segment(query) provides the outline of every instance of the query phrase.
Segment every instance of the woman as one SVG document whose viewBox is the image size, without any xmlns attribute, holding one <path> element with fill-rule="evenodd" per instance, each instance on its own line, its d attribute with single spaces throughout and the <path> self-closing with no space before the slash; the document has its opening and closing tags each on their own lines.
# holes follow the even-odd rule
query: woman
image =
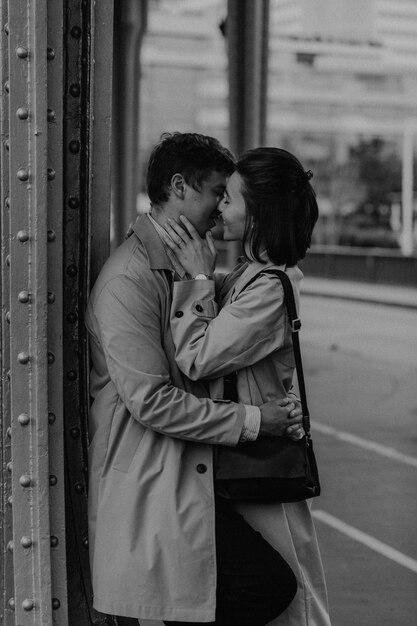
<svg viewBox="0 0 417 626">
<path fill-rule="evenodd" d="M 241 240 L 245 258 L 230 274 L 212 279 L 216 254 L 211 232 L 203 240 L 186 219 L 182 218 L 182 226 L 172 221 L 166 228 L 169 235 L 165 241 L 186 271 L 194 280 L 177 281 L 174 285 L 171 326 L 176 349 L 176 360 L 183 372 L 192 379 L 212 380 L 237 371 L 237 391 L 240 402 L 258 406 L 268 398 L 285 398 L 291 391 L 294 363 L 290 328 L 287 317 L 281 284 L 276 276 L 263 272 L 275 267 L 286 271 L 292 282 L 298 307 L 300 282 L 302 274 L 297 265 L 309 249 L 313 229 L 318 217 L 318 209 L 314 191 L 309 182 L 312 172 L 305 172 L 297 158 L 285 150 L 276 148 L 259 148 L 243 154 L 229 180 L 219 210 L 223 219 L 225 240 Z M 271 623 L 282 626 L 330 626 L 326 588 L 316 535 L 308 501 L 284 504 L 265 504 L 245 503 L 237 505 L 239 512 L 286 560 L 296 575 L 298 589 L 294 600 L 282 615 Z M 299 425 L 288 430 L 293 439 L 304 435 Z"/>
</svg>

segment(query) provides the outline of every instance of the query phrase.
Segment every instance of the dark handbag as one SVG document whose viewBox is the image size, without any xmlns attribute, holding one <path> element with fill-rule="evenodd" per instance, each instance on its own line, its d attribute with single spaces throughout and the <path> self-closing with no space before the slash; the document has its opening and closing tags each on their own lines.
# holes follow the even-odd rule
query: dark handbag
<svg viewBox="0 0 417 626">
<path fill-rule="evenodd" d="M 303 416 L 303 427 L 306 435 L 300 440 L 294 441 L 287 437 L 262 437 L 255 441 L 238 444 L 236 447 L 216 446 L 214 458 L 215 492 L 220 496 L 230 500 L 268 502 L 295 502 L 319 496 L 321 491 L 316 461 L 310 431 L 310 419 L 307 403 L 299 340 L 300 320 L 297 315 L 292 284 L 286 273 L 280 270 L 264 270 L 264 272 L 277 275 L 283 286 L 286 305 L 292 329 L 292 338 Z M 231 375 L 226 382 L 229 399 L 236 392 L 235 381 Z"/>
</svg>

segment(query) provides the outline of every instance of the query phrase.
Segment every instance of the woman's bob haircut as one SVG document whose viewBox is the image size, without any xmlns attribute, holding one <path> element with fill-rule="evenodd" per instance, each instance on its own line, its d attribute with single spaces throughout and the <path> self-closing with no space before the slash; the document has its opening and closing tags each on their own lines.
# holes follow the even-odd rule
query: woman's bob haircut
<svg viewBox="0 0 417 626">
<path fill-rule="evenodd" d="M 298 159 L 285 149 L 271 147 L 261 147 L 243 152 L 237 163 L 236 170 L 242 181 L 241 191 L 246 204 L 247 214 L 243 243 L 243 248 L 248 259 L 263 262 L 259 254 L 265 249 L 269 259 L 277 265 L 295 266 L 299 260 L 304 258 L 311 243 L 312 232 L 318 217 L 318 208 L 315 193 L 309 181 L 312 175 L 310 171 L 306 172 Z"/>
</svg>

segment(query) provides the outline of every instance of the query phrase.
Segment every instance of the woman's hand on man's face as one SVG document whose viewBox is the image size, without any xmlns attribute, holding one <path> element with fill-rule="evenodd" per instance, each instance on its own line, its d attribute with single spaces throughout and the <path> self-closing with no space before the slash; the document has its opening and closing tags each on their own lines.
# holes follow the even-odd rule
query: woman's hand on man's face
<svg viewBox="0 0 417 626">
<path fill-rule="evenodd" d="M 200 273 L 211 276 L 214 272 L 217 253 L 211 232 L 207 231 L 205 238 L 200 237 L 197 231 L 188 219 L 184 216 L 180 216 L 182 225 L 170 218 L 164 226 L 167 235 L 164 235 L 164 240 L 166 244 L 173 252 L 179 262 L 187 273 L 193 277 Z"/>
</svg>

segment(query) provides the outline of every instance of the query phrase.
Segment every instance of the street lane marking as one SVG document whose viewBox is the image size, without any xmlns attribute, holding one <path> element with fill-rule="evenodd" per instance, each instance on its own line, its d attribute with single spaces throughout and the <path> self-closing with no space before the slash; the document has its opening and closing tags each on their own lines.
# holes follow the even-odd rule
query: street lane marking
<svg viewBox="0 0 417 626">
<path fill-rule="evenodd" d="M 347 524 L 335 517 L 321 510 L 313 510 L 311 515 L 316 519 L 339 531 L 354 540 L 379 553 L 387 558 L 412 571 L 417 573 L 417 561 L 407 556 L 395 549 L 365 533 Z"/>
<path fill-rule="evenodd" d="M 376 443 L 337 429 L 327 425 L 318 422 L 314 420 L 313 424 L 313 428 L 322 433 L 336 437 L 338 439 L 377 453 L 389 458 L 417 468 L 417 458 L 403 454 L 393 448 Z"/>
</svg>

